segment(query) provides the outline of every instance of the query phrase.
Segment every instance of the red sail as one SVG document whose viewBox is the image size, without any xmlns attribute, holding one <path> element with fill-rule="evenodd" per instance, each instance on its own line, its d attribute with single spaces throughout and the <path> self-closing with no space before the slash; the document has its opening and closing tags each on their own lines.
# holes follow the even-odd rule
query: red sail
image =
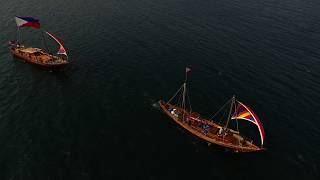
<svg viewBox="0 0 320 180">
<path fill-rule="evenodd" d="M 261 144 L 263 145 L 265 134 L 264 129 L 260 120 L 256 114 L 247 106 L 240 102 L 238 102 L 239 104 L 237 109 L 235 113 L 231 119 L 241 119 L 246 120 L 254 124 L 258 127 L 261 139 Z"/>
<path fill-rule="evenodd" d="M 67 56 L 66 50 L 63 44 L 62 40 L 61 40 L 52 34 L 48 32 L 46 32 L 49 36 L 53 38 L 60 46 L 58 51 L 57 54 L 61 54 Z"/>
</svg>

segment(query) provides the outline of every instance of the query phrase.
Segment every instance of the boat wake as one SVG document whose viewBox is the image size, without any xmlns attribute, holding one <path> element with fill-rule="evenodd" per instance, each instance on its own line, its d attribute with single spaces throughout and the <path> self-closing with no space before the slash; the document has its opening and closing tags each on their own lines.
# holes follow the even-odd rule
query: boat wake
<svg viewBox="0 0 320 180">
<path fill-rule="evenodd" d="M 158 102 L 156 102 L 152 104 L 152 107 L 155 109 L 160 110 L 160 107 Z"/>
</svg>

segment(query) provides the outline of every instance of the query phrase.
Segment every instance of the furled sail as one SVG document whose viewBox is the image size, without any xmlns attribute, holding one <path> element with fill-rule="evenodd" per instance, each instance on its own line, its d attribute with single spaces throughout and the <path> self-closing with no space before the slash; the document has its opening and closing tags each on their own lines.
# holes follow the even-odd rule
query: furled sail
<svg viewBox="0 0 320 180">
<path fill-rule="evenodd" d="M 265 134 L 264 129 L 261 122 L 258 117 L 249 107 L 238 101 L 238 106 L 234 114 L 231 119 L 241 119 L 246 120 L 254 124 L 258 127 L 260 135 L 261 141 L 261 145 L 263 145 Z"/>
<path fill-rule="evenodd" d="M 58 51 L 57 54 L 61 54 L 67 56 L 67 53 L 62 41 L 63 40 L 61 40 L 52 34 L 46 31 L 46 35 L 47 34 L 55 40 L 60 46 Z"/>
</svg>

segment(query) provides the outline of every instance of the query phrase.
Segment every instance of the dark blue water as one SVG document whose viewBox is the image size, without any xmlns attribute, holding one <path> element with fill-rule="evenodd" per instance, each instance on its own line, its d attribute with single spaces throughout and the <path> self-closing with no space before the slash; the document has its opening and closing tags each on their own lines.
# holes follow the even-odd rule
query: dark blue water
<svg viewBox="0 0 320 180">
<path fill-rule="evenodd" d="M 0 37 L 0 179 L 191 179 L 273 179 L 277 178 L 292 179 L 319 179 L 320 161 L 320 10 L 320 1 L 314 0 L 164 0 L 97 0 L 93 1 L 75 0 L 20 1 L 13 0 L 1 2 Z M 168 100 L 183 82 L 185 66 L 193 68 L 189 78 L 190 95 L 193 109 L 207 117 L 211 116 L 234 94 L 253 109 L 260 117 L 266 132 L 265 146 L 268 150 L 264 153 L 246 154 L 235 154 L 213 145 L 209 146 L 180 128 L 161 112 L 155 103 L 161 98 Z M 30 16 L 40 19 L 43 30 L 48 30 L 62 39 L 69 50 L 70 66 L 63 72 L 51 72 L 22 62 L 12 57 L 7 47 L 7 41 L 15 38 L 16 29 L 14 19 L 15 15 Z M 31 29 L 23 29 L 23 39 L 26 45 L 41 46 L 41 32 Z"/>
</svg>

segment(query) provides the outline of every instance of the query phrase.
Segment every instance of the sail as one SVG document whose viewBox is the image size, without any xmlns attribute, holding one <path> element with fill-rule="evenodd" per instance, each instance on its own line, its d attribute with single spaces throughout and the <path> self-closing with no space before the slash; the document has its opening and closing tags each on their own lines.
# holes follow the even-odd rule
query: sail
<svg viewBox="0 0 320 180">
<path fill-rule="evenodd" d="M 57 54 L 61 54 L 67 56 L 66 50 L 63 44 L 62 40 L 61 40 L 52 34 L 46 31 L 46 35 L 47 34 L 55 40 L 60 46 L 58 51 Z"/>
<path fill-rule="evenodd" d="M 260 135 L 261 141 L 261 145 L 263 145 L 265 134 L 264 129 L 261 122 L 260 121 L 258 117 L 249 107 L 238 101 L 239 105 L 238 105 L 237 109 L 231 119 L 241 119 L 246 120 L 254 124 L 258 127 Z"/>
<path fill-rule="evenodd" d="M 31 27 L 37 29 L 41 28 L 40 27 L 40 24 L 38 19 L 35 19 L 31 17 L 22 17 L 16 16 L 15 19 L 16 23 L 19 28 L 22 27 Z"/>
</svg>

